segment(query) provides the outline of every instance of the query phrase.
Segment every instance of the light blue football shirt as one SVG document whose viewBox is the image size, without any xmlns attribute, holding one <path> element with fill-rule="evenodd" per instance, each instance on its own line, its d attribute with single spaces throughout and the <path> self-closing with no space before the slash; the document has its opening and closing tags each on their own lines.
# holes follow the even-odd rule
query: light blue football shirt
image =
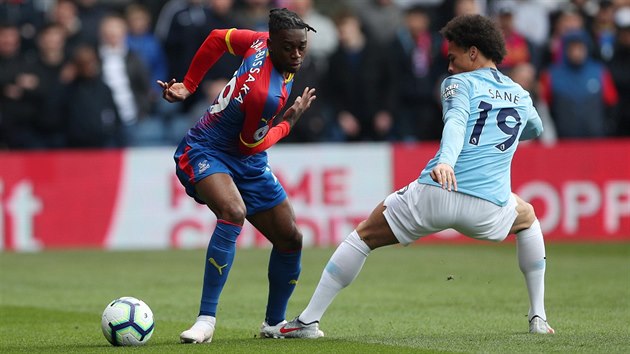
<svg viewBox="0 0 630 354">
<path fill-rule="evenodd" d="M 439 163 L 445 163 L 453 167 L 457 181 L 459 192 L 482 198 L 500 206 L 506 205 L 511 193 L 511 162 L 519 141 L 537 137 L 542 131 L 542 122 L 527 91 L 494 68 L 483 68 L 473 71 L 449 76 L 442 83 L 441 88 L 444 128 L 440 147 L 435 157 L 430 160 L 417 180 L 421 183 L 439 186 L 429 175 L 432 169 Z"/>
</svg>

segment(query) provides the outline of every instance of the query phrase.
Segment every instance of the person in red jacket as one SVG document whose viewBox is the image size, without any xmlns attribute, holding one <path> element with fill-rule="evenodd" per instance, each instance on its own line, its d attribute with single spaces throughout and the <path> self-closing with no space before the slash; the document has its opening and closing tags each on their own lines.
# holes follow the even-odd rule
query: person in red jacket
<svg viewBox="0 0 630 354">
<path fill-rule="evenodd" d="M 163 90 L 163 97 L 170 102 L 183 101 L 195 91 L 208 70 L 226 52 L 243 58 L 241 65 L 206 112 L 184 137 L 175 152 L 176 174 L 190 196 L 200 203 L 207 205 L 217 218 L 217 224 L 209 243 L 205 260 L 205 269 L 199 315 L 194 325 L 179 336 L 183 343 L 206 343 L 212 341 L 215 325 L 218 300 L 233 262 L 237 238 L 246 219 L 273 244 L 268 268 L 269 292 L 266 316 L 261 329 L 285 325 L 285 314 L 288 300 L 297 282 L 300 271 L 302 236 L 296 225 L 295 216 L 284 189 L 272 172 L 268 162 L 266 150 L 288 134 L 293 126 L 315 98 L 314 89 L 306 87 L 303 92 L 284 113 L 280 123 L 273 124 L 285 105 L 290 93 L 294 76 L 303 62 L 307 47 L 307 32 L 315 30 L 293 12 L 286 9 L 272 9 L 269 16 L 269 32 L 234 29 L 213 30 L 196 53 L 182 82 L 158 82 Z"/>
</svg>

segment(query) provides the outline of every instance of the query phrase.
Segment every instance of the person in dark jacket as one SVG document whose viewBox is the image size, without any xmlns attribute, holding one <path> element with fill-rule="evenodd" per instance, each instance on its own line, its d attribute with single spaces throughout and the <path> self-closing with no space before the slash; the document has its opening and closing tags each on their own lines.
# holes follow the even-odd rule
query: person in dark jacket
<svg viewBox="0 0 630 354">
<path fill-rule="evenodd" d="M 383 49 L 368 38 L 363 32 L 360 20 L 356 14 L 349 10 L 340 12 L 335 18 L 340 42 L 338 48 L 330 57 L 328 63 L 328 71 L 325 77 L 325 94 L 332 106 L 334 121 L 338 124 L 340 133 L 339 140 L 344 141 L 359 141 L 392 140 L 394 122 L 392 113 L 393 99 L 392 95 L 394 82 L 390 63 Z"/>
<path fill-rule="evenodd" d="M 69 84 L 65 93 L 62 108 L 62 115 L 65 119 L 66 125 L 66 136 L 68 147 L 75 148 L 90 148 L 117 147 L 121 146 L 121 121 L 110 88 L 102 81 L 100 62 L 95 49 L 87 44 L 76 47 L 72 60 L 72 64 L 76 75 L 73 81 Z"/>
<path fill-rule="evenodd" d="M 611 108 L 615 106 L 618 100 L 618 94 L 611 75 L 607 68 L 601 63 L 589 56 L 590 41 L 589 36 L 583 29 L 567 33 L 563 38 L 563 56 L 561 62 L 553 65 L 541 75 L 541 89 L 542 97 L 548 104 L 559 138 L 595 138 L 609 136 L 611 128 L 610 124 Z"/>
<path fill-rule="evenodd" d="M 423 141 L 440 139 L 443 126 L 438 93 L 439 89 L 440 76 L 445 74 L 447 65 L 441 52 L 443 41 L 439 34 L 431 30 L 431 18 L 428 10 L 421 6 L 415 6 L 405 10 L 404 25 L 399 28 L 391 45 L 390 60 L 394 63 L 394 67 L 396 100 L 395 115 L 397 138 L 404 141 Z"/>
</svg>

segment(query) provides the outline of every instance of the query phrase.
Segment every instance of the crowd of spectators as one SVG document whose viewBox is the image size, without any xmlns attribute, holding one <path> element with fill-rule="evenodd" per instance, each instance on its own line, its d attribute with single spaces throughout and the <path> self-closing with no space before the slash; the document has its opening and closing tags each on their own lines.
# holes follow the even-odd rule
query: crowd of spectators
<svg viewBox="0 0 630 354">
<path fill-rule="evenodd" d="M 284 6 L 296 12 L 318 32 L 309 32 L 309 52 L 301 70 L 296 75 L 291 100 L 307 86 L 317 88 L 317 101 L 283 141 L 297 143 L 379 141 L 413 142 L 439 140 L 442 127 L 439 84 L 447 74 L 446 45 L 438 31 L 453 15 L 479 13 L 496 18 L 504 32 L 508 54 L 499 68 L 531 92 L 546 129 L 540 140 L 546 143 L 575 138 L 630 137 L 630 0 L 221 0 L 0 0 L 0 149 L 91 148 L 174 145 L 209 106 L 239 65 L 240 59 L 226 54 L 208 73 L 199 90 L 184 103 L 170 104 L 163 100 L 156 80 L 182 79 L 194 54 L 212 29 L 237 27 L 266 31 L 269 9 Z"/>
</svg>

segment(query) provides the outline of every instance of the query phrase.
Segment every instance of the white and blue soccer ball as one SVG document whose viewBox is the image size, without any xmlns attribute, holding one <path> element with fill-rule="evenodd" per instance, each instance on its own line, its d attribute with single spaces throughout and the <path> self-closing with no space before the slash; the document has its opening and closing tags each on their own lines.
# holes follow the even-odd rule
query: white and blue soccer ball
<svg viewBox="0 0 630 354">
<path fill-rule="evenodd" d="M 105 337 L 113 346 L 135 346 L 147 344 L 154 331 L 154 319 L 152 311 L 146 303 L 134 297 L 121 297 L 108 304 L 102 315 L 102 330 Z"/>
</svg>

